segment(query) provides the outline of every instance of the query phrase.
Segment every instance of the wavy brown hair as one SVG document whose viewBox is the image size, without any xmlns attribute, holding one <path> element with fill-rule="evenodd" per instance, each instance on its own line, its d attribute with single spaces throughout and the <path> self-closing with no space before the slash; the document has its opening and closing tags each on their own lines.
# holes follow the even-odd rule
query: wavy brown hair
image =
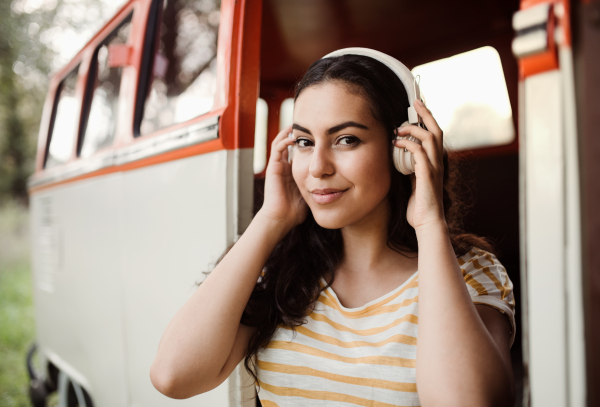
<svg viewBox="0 0 600 407">
<path fill-rule="evenodd" d="M 306 220 L 290 231 L 278 244 L 265 264 L 263 274 L 253 291 L 242 317 L 242 324 L 258 328 L 250 340 L 244 362 L 246 369 L 254 378 L 257 384 L 256 356 L 259 349 L 267 346 L 280 325 L 293 328 L 306 323 L 306 318 L 312 311 L 318 295 L 333 283 L 335 272 L 343 256 L 343 241 L 340 229 L 326 229 L 318 225 L 309 210 Z M 361 94 L 368 100 L 373 116 L 383 124 L 390 141 L 389 155 L 391 182 L 388 198 L 393 209 L 389 224 L 387 246 L 400 253 L 400 248 L 418 254 L 418 244 L 416 234 L 406 217 L 408 202 L 412 190 L 410 178 L 398 172 L 394 167 L 392 142 L 395 138 L 394 130 L 407 120 L 408 96 L 399 78 L 381 62 L 365 56 L 346 55 L 338 57 L 321 59 L 312 64 L 300 82 L 296 85 L 295 99 L 308 87 L 331 81 L 346 85 L 350 91 Z M 466 211 L 457 191 L 457 171 L 450 163 L 448 151 L 444 151 L 443 203 L 445 216 L 455 254 L 460 257 L 475 246 L 493 252 L 491 245 L 483 238 L 462 231 L 462 217 Z M 319 281 L 329 270 L 333 276 L 326 286 L 321 288 Z"/>
</svg>

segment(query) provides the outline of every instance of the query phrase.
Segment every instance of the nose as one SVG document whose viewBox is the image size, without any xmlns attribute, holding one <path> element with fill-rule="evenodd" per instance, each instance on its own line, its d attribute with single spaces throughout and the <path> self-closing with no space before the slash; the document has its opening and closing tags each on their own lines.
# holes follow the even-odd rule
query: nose
<svg viewBox="0 0 600 407">
<path fill-rule="evenodd" d="M 310 175 L 316 178 L 321 178 L 325 176 L 332 175 L 334 172 L 334 165 L 332 159 L 332 152 L 324 143 L 319 146 L 318 143 L 313 150 L 309 170 Z"/>
</svg>

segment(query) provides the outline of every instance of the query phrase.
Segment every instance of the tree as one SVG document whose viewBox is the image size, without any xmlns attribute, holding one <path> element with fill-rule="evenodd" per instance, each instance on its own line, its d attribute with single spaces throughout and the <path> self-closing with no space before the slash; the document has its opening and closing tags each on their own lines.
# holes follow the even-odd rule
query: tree
<svg viewBox="0 0 600 407">
<path fill-rule="evenodd" d="M 23 203 L 27 203 L 27 179 L 34 169 L 35 148 L 43 104 L 48 87 L 49 74 L 64 65 L 85 43 L 123 1 L 119 0 L 15 0 L 11 1 L 4 0 L 0 2 L 0 205 L 4 200 L 15 198 Z"/>
</svg>

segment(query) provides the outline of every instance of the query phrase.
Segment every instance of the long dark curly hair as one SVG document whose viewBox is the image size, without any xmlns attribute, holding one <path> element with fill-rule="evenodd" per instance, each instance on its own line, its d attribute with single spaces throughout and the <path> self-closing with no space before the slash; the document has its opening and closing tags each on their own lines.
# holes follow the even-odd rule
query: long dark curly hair
<svg viewBox="0 0 600 407">
<path fill-rule="evenodd" d="M 304 222 L 293 229 L 280 241 L 265 264 L 262 275 L 255 287 L 243 314 L 241 322 L 246 325 L 258 328 L 250 340 L 244 362 L 246 369 L 257 382 L 256 356 L 259 349 L 268 345 L 276 330 L 281 325 L 292 328 L 306 323 L 306 318 L 312 311 L 319 293 L 331 285 L 335 276 L 335 272 L 343 256 L 343 241 L 340 229 L 326 229 L 318 225 L 310 212 Z M 308 87 L 332 81 L 347 85 L 349 90 L 360 94 L 368 100 L 373 116 L 383 124 L 390 140 L 389 147 L 391 186 L 387 196 L 393 209 L 388 227 L 387 245 L 398 252 L 402 249 L 418 254 L 418 244 L 415 231 L 408 222 L 406 216 L 408 202 L 412 189 L 409 177 L 401 174 L 394 168 L 392 158 L 393 150 L 391 141 L 395 138 L 394 130 L 407 120 L 408 96 L 399 78 L 381 62 L 369 57 L 354 55 L 345 55 L 338 57 L 321 59 L 312 64 L 295 89 L 295 99 Z M 444 150 L 443 206 L 452 244 L 457 257 L 463 255 L 475 246 L 493 252 L 493 248 L 484 238 L 462 232 L 461 222 L 465 207 L 456 191 L 457 172 L 449 165 L 448 152 Z M 319 281 L 328 271 L 333 277 L 324 288 L 320 286 Z"/>
</svg>

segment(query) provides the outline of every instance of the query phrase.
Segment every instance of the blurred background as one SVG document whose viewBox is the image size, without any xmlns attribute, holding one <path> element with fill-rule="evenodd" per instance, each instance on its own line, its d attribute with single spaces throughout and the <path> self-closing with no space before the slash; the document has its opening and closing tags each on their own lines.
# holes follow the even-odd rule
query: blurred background
<svg viewBox="0 0 600 407">
<path fill-rule="evenodd" d="M 43 104 L 48 89 L 49 77 L 68 62 L 104 24 L 124 2 L 120 0 L 4 0 L 0 2 L 0 407 L 31 406 L 27 396 L 29 384 L 24 360 L 27 350 L 35 336 L 32 297 L 27 182 L 27 178 L 33 173 L 36 145 Z M 55 397 L 48 405 L 56 405 Z"/>
</svg>

